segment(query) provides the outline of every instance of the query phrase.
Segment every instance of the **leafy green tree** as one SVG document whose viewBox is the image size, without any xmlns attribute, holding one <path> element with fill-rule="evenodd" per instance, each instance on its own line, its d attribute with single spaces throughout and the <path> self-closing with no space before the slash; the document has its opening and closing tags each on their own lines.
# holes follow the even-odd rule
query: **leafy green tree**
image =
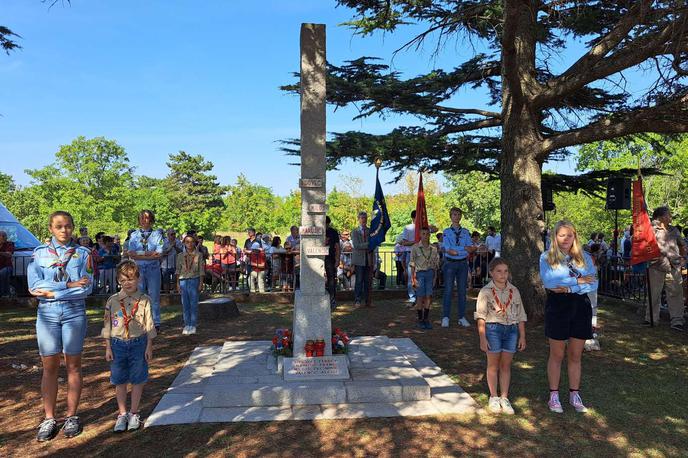
<svg viewBox="0 0 688 458">
<path fill-rule="evenodd" d="M 355 17 L 348 23 L 357 34 L 369 35 L 377 31 L 392 32 L 407 24 L 419 24 L 425 29 L 402 49 L 419 50 L 429 40 L 436 40 L 437 50 L 454 39 L 472 41 L 481 52 L 451 69 L 438 69 L 407 79 L 375 59 L 364 57 L 329 67 L 328 101 L 337 107 L 356 104 L 360 117 L 393 114 L 416 116 L 420 124 L 398 128 L 383 136 L 359 132 L 336 133 L 328 148 L 329 164 L 334 167 L 348 158 L 372 164 L 379 157 L 401 176 L 405 170 L 422 168 L 430 171 L 460 173 L 477 171 L 500 177 L 500 205 L 503 250 L 514 266 L 514 283 L 520 287 L 532 317 L 544 314 L 544 292 L 538 274 L 538 257 L 543 247 L 540 235 L 544 222 L 541 196 L 542 165 L 545 161 L 565 156 L 573 146 L 646 132 L 665 133 L 688 132 L 688 93 L 685 87 L 688 28 L 688 9 L 683 1 L 517 0 L 337 0 L 339 4 L 353 9 Z M 644 91 L 626 89 L 624 71 L 653 66 Z M 563 54 L 584 40 L 585 51 L 561 72 L 552 68 L 552 55 Z M 464 107 L 456 94 L 465 89 L 478 89 L 489 93 L 485 106 Z M 580 178 L 576 184 L 590 189 L 590 182 Z M 284 89 L 298 91 L 298 84 Z"/>
<path fill-rule="evenodd" d="M 46 215 L 42 214 L 40 208 L 40 202 L 33 192 L 32 188 L 22 188 L 16 185 L 13 177 L 7 174 L 0 172 L 0 202 L 7 207 L 10 212 L 30 231 L 35 235 L 41 238 L 45 238 L 48 234 L 47 225 L 47 219 Z"/>
<path fill-rule="evenodd" d="M 283 198 L 276 197 L 277 205 L 275 212 L 274 227 L 263 228 L 268 232 L 279 234 L 289 234 L 289 228 L 293 225 L 299 226 L 301 222 L 301 194 L 300 190 L 292 190 L 289 195 Z"/>
<path fill-rule="evenodd" d="M 176 154 L 170 154 L 167 164 L 169 172 L 163 182 L 163 186 L 176 217 L 176 226 L 183 231 L 194 229 L 205 235 L 209 235 L 213 233 L 219 224 L 220 218 L 225 208 L 223 197 L 227 188 L 220 185 L 217 181 L 217 177 L 211 173 L 213 168 L 213 163 L 204 159 L 202 155 L 191 155 L 183 151 Z"/>
<path fill-rule="evenodd" d="M 17 190 L 16 185 L 12 176 L 4 173 L 0 171 L 0 200 L 3 204 L 7 205 L 6 203 L 10 195 Z"/>
<path fill-rule="evenodd" d="M 251 183 L 244 175 L 240 174 L 235 185 L 228 186 L 228 191 L 225 201 L 226 207 L 222 217 L 222 223 L 220 227 L 225 230 L 243 231 L 250 226 L 262 231 L 269 231 L 275 227 L 275 209 L 278 204 L 278 199 L 274 194 L 271 188 L 262 185 Z"/>
<path fill-rule="evenodd" d="M 634 136 L 615 141 L 607 141 L 584 145 L 580 150 L 577 160 L 578 171 L 615 170 L 640 167 L 657 169 L 661 174 L 644 177 L 644 188 L 649 208 L 665 205 L 669 206 L 678 220 L 685 222 L 688 218 L 688 203 L 685 196 L 688 192 L 688 135 L 669 137 L 650 134 L 641 136 Z M 591 204 L 603 206 L 600 200 L 590 199 Z M 624 214 L 624 222 L 629 219 L 629 215 Z M 596 220 L 587 220 L 588 224 Z M 571 208 L 575 215 L 576 209 Z"/>
<path fill-rule="evenodd" d="M 131 213 L 126 225 L 120 229 L 119 233 L 123 233 L 130 229 L 135 229 L 138 225 L 138 214 L 141 210 L 146 209 L 153 211 L 156 219 L 154 226 L 158 228 L 166 229 L 173 228 L 181 232 L 187 228 L 182 229 L 179 225 L 178 212 L 174 207 L 171 201 L 170 196 L 165 186 L 165 179 L 154 178 L 145 176 L 137 176 L 132 191 L 134 205 Z"/>
<path fill-rule="evenodd" d="M 334 187 L 327 195 L 326 202 L 329 208 L 328 213 L 332 221 L 332 226 L 340 230 L 349 230 L 357 224 L 357 216 L 359 204 L 357 203 L 357 199 L 353 197 L 348 193 Z M 363 210 L 363 204 L 359 207 Z"/>
<path fill-rule="evenodd" d="M 129 164 L 129 159 L 124 149 L 114 141 L 100 137 L 89 139 L 81 136 L 68 145 L 62 145 L 55 155 L 55 162 L 45 167 L 25 171 L 33 179 L 30 194 L 35 201 L 41 219 L 45 220 L 50 212 L 59 209 L 69 211 L 74 217 L 77 224 L 87 225 L 93 234 L 98 231 L 114 232 L 127 223 L 131 218 L 133 203 L 131 189 L 133 185 L 133 169 Z"/>
<path fill-rule="evenodd" d="M 586 242 L 592 232 L 602 232 L 607 242 L 611 246 L 615 224 L 615 211 L 605 209 L 605 202 L 603 198 L 589 195 L 581 191 L 571 192 L 555 193 L 553 197 L 557 212 L 548 216 L 550 229 L 556 220 L 567 219 L 575 225 L 581 241 Z M 624 229 L 632 222 L 631 210 L 618 210 L 619 237 L 622 238 Z"/>
<path fill-rule="evenodd" d="M 500 229 L 500 184 L 498 180 L 491 179 L 489 175 L 483 172 L 470 172 L 463 174 L 445 174 L 446 182 L 450 189 L 447 193 L 447 199 L 463 210 L 464 214 L 462 221 L 465 226 L 473 228 L 482 234 L 486 233 L 486 229 L 489 225 Z"/>
</svg>

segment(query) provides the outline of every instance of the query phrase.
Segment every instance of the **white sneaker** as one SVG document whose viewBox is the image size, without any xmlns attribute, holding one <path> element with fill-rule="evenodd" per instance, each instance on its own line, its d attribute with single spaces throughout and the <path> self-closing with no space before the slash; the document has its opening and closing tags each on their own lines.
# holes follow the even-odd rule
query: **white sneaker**
<svg viewBox="0 0 688 458">
<path fill-rule="evenodd" d="M 578 413 L 583 413 L 587 412 L 587 409 L 584 405 L 578 391 L 575 391 L 570 393 L 570 403 Z"/>
<path fill-rule="evenodd" d="M 446 328 L 449 327 L 449 317 L 443 317 L 442 321 L 441 326 Z"/>
<path fill-rule="evenodd" d="M 496 396 L 492 397 L 490 397 L 488 403 L 488 410 L 492 413 L 500 413 L 501 409 L 500 398 Z"/>
<path fill-rule="evenodd" d="M 196 327 L 190 326 L 189 329 L 188 334 L 196 334 L 197 330 L 196 332 Z"/>
<path fill-rule="evenodd" d="M 510 415 L 512 415 L 515 413 L 513 408 L 508 398 L 502 397 L 498 399 L 503 413 Z"/>
<path fill-rule="evenodd" d="M 189 333 L 189 326 L 185 326 L 182 331 L 182 335 L 188 335 Z"/>
<path fill-rule="evenodd" d="M 559 398 L 559 393 L 556 391 L 551 391 L 549 397 L 548 406 L 551 412 L 558 413 L 563 413 L 563 409 Z"/>
<path fill-rule="evenodd" d="M 464 317 L 458 320 L 458 324 L 464 327 L 470 327 L 471 325 L 469 321 Z"/>
</svg>

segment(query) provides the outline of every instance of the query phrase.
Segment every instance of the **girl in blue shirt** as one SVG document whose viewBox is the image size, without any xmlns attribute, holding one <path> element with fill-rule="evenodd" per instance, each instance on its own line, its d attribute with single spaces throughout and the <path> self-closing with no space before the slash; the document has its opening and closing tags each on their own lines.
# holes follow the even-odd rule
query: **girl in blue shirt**
<svg viewBox="0 0 688 458">
<path fill-rule="evenodd" d="M 570 222 L 558 221 L 553 232 L 549 249 L 540 256 L 540 276 L 547 293 L 545 312 L 545 333 L 549 340 L 550 350 L 547 369 L 550 393 L 548 405 L 552 412 L 562 413 L 563 409 L 559 398 L 559 384 L 562 361 L 566 353 L 570 390 L 570 403 L 578 413 L 588 411 L 583 404 L 579 393 L 581 374 L 581 359 L 585 341 L 592 338 L 592 308 L 587 293 L 596 291 L 598 285 L 596 268 L 590 256 L 582 250 L 575 228 Z"/>
<path fill-rule="evenodd" d="M 46 244 L 36 247 L 27 270 L 29 291 L 38 301 L 36 334 L 43 367 L 41 389 L 45 418 L 39 426 L 37 441 L 42 442 L 52 439 L 60 431 L 55 412 L 58 389 L 58 372 L 63 354 L 67 373 L 67 414 L 62 429 L 65 437 L 75 437 L 83 431 L 77 412 L 82 387 L 81 358 L 87 327 L 87 319 L 85 309 L 85 298 L 91 293 L 93 281 L 93 263 L 90 249 L 78 246 L 71 240 L 75 222 L 69 212 L 57 211 L 50 215 L 49 230 L 52 235 Z"/>
</svg>

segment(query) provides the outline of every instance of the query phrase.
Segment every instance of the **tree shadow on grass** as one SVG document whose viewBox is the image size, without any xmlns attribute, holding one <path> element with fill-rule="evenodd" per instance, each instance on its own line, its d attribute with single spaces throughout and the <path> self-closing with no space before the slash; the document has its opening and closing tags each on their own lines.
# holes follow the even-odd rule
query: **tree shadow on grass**
<svg viewBox="0 0 688 458">
<path fill-rule="evenodd" d="M 156 427 L 118 436 L 111 433 L 116 407 L 99 333 L 99 315 L 93 312 L 84 354 L 84 393 L 80 415 L 87 426 L 83 435 L 70 441 L 60 437 L 45 445 L 34 443 L 35 428 L 41 419 L 39 373 L 14 373 L 0 368 L 0 389 L 4 390 L 0 405 L 1 455 L 165 456 L 356 456 L 375 455 L 392 456 L 491 455 L 532 456 L 623 456 L 628 454 L 678 456 L 688 448 L 685 408 L 688 403 L 685 387 L 688 339 L 661 326 L 650 330 L 643 328 L 628 307 L 614 304 L 601 309 L 600 320 L 606 325 L 601 340 L 603 351 L 584 354 L 583 396 L 592 409 L 588 415 L 577 414 L 568 407 L 563 415 L 551 414 L 546 408 L 547 388 L 545 368 L 548 349 L 541 325 L 528 323 L 528 349 L 515 357 L 510 397 L 517 411 L 517 416 L 452 416 L 181 425 Z M 404 309 L 402 300 L 379 301 L 374 309 L 355 309 L 345 302 L 334 312 L 333 327 L 340 327 L 353 335 L 388 335 L 392 337 L 409 337 L 472 396 L 484 405 L 487 401 L 483 354 L 479 350 L 475 327 L 468 329 L 455 327 L 421 331 L 414 328 L 415 312 Z M 290 305 L 262 304 L 240 304 L 242 314 L 235 319 L 204 323 L 196 336 L 182 336 L 179 307 L 162 308 L 166 325 L 156 342 L 150 382 L 146 386 L 142 408 L 143 418 L 150 414 L 196 346 L 221 345 L 227 340 L 268 340 L 276 328 L 290 325 L 293 311 Z M 12 358 L 36 358 L 35 341 L 23 337 L 18 343 L 3 345 L 13 327 L 0 326 L 0 363 Z M 64 388 L 62 384 L 58 412 L 64 412 Z M 25 323 L 22 312 L 11 311 L 17 323 Z M 567 384 L 564 370 L 561 387 Z"/>
</svg>

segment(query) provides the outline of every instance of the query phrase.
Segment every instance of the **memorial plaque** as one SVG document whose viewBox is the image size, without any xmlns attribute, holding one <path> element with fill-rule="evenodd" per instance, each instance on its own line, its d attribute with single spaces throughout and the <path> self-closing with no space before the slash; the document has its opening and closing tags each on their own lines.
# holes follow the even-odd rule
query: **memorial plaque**
<svg viewBox="0 0 688 458">
<path fill-rule="evenodd" d="M 300 178 L 300 187 L 303 188 L 320 188 L 324 186 L 324 180 L 319 178 L 315 178 L 311 179 L 302 178 L 301 180 Z"/>
<path fill-rule="evenodd" d="M 284 381 L 313 380 L 344 380 L 349 379 L 348 363 L 348 359 L 346 355 L 331 355 L 333 356 L 294 358 L 284 358 Z"/>
<path fill-rule="evenodd" d="M 305 246 L 304 249 L 307 256 L 327 256 L 329 253 L 329 247 L 327 246 Z"/>
<path fill-rule="evenodd" d="M 324 235 L 324 228 L 320 226 L 300 226 L 299 230 L 299 234 L 302 236 L 320 236 Z"/>
<path fill-rule="evenodd" d="M 308 204 L 308 212 L 311 213 L 327 213 L 328 209 L 328 205 L 322 204 Z"/>
</svg>

